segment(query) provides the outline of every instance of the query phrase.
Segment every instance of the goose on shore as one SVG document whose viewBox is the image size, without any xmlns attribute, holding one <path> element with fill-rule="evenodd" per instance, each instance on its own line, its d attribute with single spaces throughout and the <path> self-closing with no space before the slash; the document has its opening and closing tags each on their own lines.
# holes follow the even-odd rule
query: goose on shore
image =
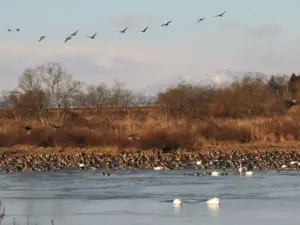
<svg viewBox="0 0 300 225">
<path fill-rule="evenodd" d="M 207 204 L 212 205 L 219 205 L 220 203 L 220 202 L 219 198 L 215 197 L 213 198 L 208 200 L 207 203 Z"/>
<path fill-rule="evenodd" d="M 173 201 L 173 205 L 176 206 L 182 206 L 182 201 L 178 198 L 177 198 Z"/>
<path fill-rule="evenodd" d="M 31 126 L 25 126 L 24 128 L 29 136 L 30 132 L 31 134 L 32 128 Z"/>
</svg>

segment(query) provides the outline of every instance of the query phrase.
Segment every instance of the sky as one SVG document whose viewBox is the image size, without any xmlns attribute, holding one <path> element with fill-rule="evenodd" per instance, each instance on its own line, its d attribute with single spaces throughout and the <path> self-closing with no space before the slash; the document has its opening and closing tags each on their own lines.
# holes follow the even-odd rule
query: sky
<svg viewBox="0 0 300 225">
<path fill-rule="evenodd" d="M 300 0 L 294 0 L 285 1 L 279 0 L 253 0 L 249 1 L 233 0 L 117 0 L 25 0 L 6 0 L 1 3 L 0 14 L 0 75 L 3 79 L 0 83 L 0 91 L 15 88 L 18 84 L 18 80 L 25 68 L 29 68 L 49 62 L 59 62 L 76 80 L 80 80 L 88 84 L 98 84 L 102 82 L 111 85 L 115 79 L 122 82 L 129 88 L 137 90 L 165 79 L 178 75 L 199 76 L 203 74 L 212 74 L 216 71 L 226 69 L 237 71 L 256 71 L 268 74 L 300 73 L 298 57 L 300 53 L 300 30 L 297 23 L 300 19 Z M 78 35 L 64 45 L 64 39 L 78 29 Z M 172 19 L 171 24 L 167 27 L 161 27 L 162 23 Z M 85 36 L 94 34 L 98 33 L 95 40 L 90 40 Z M 129 26 L 127 33 L 123 34 L 116 32 Z M 213 17 L 225 11 L 224 18 Z M 203 22 L 195 23 L 200 17 L 207 17 Z M 39 38 L 44 35 L 48 37 L 38 44 Z M 139 32 L 148 25 L 149 27 L 146 33 Z M 16 28 L 20 28 L 20 32 L 15 32 Z M 13 32 L 6 32 L 9 27 Z"/>
</svg>

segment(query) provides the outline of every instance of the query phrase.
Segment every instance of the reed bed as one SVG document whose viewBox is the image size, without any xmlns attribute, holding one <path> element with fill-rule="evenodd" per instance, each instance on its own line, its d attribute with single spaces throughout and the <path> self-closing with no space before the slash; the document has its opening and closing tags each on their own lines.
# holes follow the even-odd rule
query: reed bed
<svg viewBox="0 0 300 225">
<path fill-rule="evenodd" d="M 290 115 L 239 119 L 219 118 L 203 118 L 200 120 L 194 120 L 186 118 L 178 118 L 150 112 L 132 113 L 128 112 L 123 114 L 103 113 L 96 115 L 83 114 L 72 112 L 65 118 L 63 127 L 55 131 L 47 124 L 54 119 L 48 117 L 45 125 L 34 119 L 29 119 L 13 118 L 15 119 L 3 118 L 0 119 L 0 147 L 9 147 L 17 145 L 21 145 L 47 147 L 55 147 L 59 146 L 66 147 L 110 147 L 121 149 L 132 148 L 142 150 L 157 148 L 161 148 L 167 145 L 173 147 L 194 150 L 200 149 L 204 146 L 223 142 L 230 143 L 279 142 L 300 140 L 300 121 L 299 117 Z M 140 140 L 128 141 L 128 134 L 138 134 L 141 138 Z M 23 126 L 30 126 L 34 129 L 28 135 Z"/>
</svg>

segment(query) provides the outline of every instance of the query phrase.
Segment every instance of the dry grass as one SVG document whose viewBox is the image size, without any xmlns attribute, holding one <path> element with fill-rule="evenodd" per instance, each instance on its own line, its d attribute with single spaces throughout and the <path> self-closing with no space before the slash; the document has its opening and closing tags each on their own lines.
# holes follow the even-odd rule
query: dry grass
<svg viewBox="0 0 300 225">
<path fill-rule="evenodd" d="M 44 127 L 39 121 L 33 120 L 25 120 L 18 118 L 13 119 L 5 118 L 0 118 L 0 147 L 25 146 L 29 148 L 50 147 L 62 150 L 69 148 L 82 148 L 87 147 L 91 149 L 95 148 L 108 149 L 113 152 L 128 149 L 138 149 L 142 150 L 163 148 L 166 145 L 175 149 L 180 148 L 191 150 L 198 150 L 209 145 L 218 145 L 228 143 L 232 144 L 263 143 L 280 143 L 288 141 L 300 141 L 300 121 L 299 117 L 288 115 L 278 117 L 274 117 L 250 119 L 222 119 L 212 118 L 200 121 L 185 119 L 176 119 L 162 115 L 150 110 L 144 111 L 135 110 L 134 112 L 106 112 L 91 113 L 69 112 L 65 120 L 64 126 L 56 131 L 54 131 L 48 126 Z M 137 133 L 142 139 L 130 142 L 127 138 L 128 134 Z M 34 128 L 29 136 L 22 127 L 29 125 Z"/>
</svg>

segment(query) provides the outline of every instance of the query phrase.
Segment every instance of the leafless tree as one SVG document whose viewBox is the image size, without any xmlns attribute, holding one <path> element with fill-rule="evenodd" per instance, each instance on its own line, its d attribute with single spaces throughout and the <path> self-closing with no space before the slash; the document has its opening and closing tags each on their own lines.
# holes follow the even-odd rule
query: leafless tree
<svg viewBox="0 0 300 225">
<path fill-rule="evenodd" d="M 51 94 L 51 95 L 54 99 L 55 104 L 57 108 L 57 119 L 59 120 L 60 118 L 62 105 L 70 98 L 72 97 L 77 90 L 78 85 L 79 86 L 77 82 L 74 83 L 72 79 L 72 75 L 70 74 L 64 69 L 62 67 L 59 63 L 54 62 L 50 62 L 50 63 L 43 64 L 36 67 L 36 72 L 41 79 L 42 82 Z"/>
<path fill-rule="evenodd" d="M 22 108 L 24 110 L 28 110 L 32 113 L 36 114 L 43 125 L 45 124 L 43 116 L 45 110 L 48 105 L 49 102 L 46 94 L 42 88 L 41 81 L 40 77 L 39 77 L 34 69 L 28 68 L 26 68 L 19 80 L 19 89 L 21 89 L 22 93 L 19 97 L 18 102 L 18 108 Z"/>
<path fill-rule="evenodd" d="M 41 80 L 39 76 L 37 76 L 37 74 L 35 70 L 31 68 L 26 68 L 21 77 L 19 79 L 19 88 L 24 92 L 40 90 L 42 90 Z"/>
<path fill-rule="evenodd" d="M 131 91 L 127 89 L 123 89 L 122 91 L 121 89 L 120 96 L 120 102 L 119 102 L 122 107 L 126 108 L 133 104 L 134 100 L 134 93 Z"/>
<path fill-rule="evenodd" d="M 99 108 L 104 106 L 108 104 L 109 99 L 111 95 L 111 91 L 105 84 L 101 84 L 99 85 L 91 85 L 87 87 L 86 102 L 89 107 L 95 107 Z"/>
<path fill-rule="evenodd" d="M 119 105 L 120 105 L 121 96 L 124 84 L 123 84 L 120 82 L 116 80 L 115 81 L 115 82 L 111 90 L 112 94 L 111 92 L 111 101 L 114 107 L 118 106 Z"/>
</svg>

